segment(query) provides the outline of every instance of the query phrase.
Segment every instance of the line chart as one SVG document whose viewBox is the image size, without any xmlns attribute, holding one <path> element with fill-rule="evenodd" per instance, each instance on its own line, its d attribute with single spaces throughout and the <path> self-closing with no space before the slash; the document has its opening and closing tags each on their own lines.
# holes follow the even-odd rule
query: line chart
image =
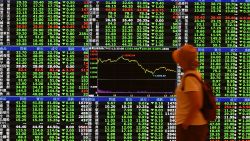
<svg viewBox="0 0 250 141">
<path fill-rule="evenodd" d="M 89 60 L 95 60 L 89 68 L 96 68 L 96 73 L 97 80 L 92 82 L 96 82 L 95 91 L 96 94 L 106 96 L 115 94 L 121 96 L 125 96 L 133 94 L 137 96 L 144 96 L 149 94 L 156 96 L 162 96 L 165 94 L 172 94 L 176 85 L 176 79 L 177 73 L 176 71 L 177 67 L 172 59 L 171 55 L 172 51 L 142 51 L 120 50 L 114 50 L 110 51 L 102 50 L 98 50 L 95 57 Z"/>
<path fill-rule="evenodd" d="M 166 71 L 167 72 L 176 72 L 175 70 L 166 68 L 167 67 L 162 67 L 156 68 L 156 69 L 152 71 L 143 67 L 137 60 L 132 60 L 125 58 L 123 57 L 125 56 L 121 56 L 116 59 L 115 60 L 109 59 L 104 60 L 100 59 L 97 60 L 97 63 L 101 63 L 99 62 L 104 63 L 108 62 L 112 63 L 119 62 L 117 61 L 122 60 L 127 61 L 131 63 L 135 63 L 145 72 L 143 73 L 148 73 L 152 74 L 152 75 L 156 73 L 156 71 L 158 71 L 162 69 Z"/>
</svg>

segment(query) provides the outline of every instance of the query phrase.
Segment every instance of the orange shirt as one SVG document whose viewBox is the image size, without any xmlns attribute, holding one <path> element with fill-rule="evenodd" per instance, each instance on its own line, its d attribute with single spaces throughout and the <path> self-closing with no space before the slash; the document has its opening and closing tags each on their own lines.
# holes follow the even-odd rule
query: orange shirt
<svg viewBox="0 0 250 141">
<path fill-rule="evenodd" d="M 197 78 L 190 76 L 189 76 L 185 78 L 185 84 L 184 91 L 181 90 L 183 81 L 181 81 L 180 85 L 179 83 L 175 91 L 176 97 L 176 124 L 182 124 L 185 120 L 186 119 L 190 108 L 191 102 L 185 92 L 194 91 L 198 91 L 200 95 L 197 95 L 202 102 L 203 100 L 202 86 L 201 84 L 197 79 Z M 194 114 L 196 115 L 194 119 L 191 123 L 191 125 L 202 125 L 207 124 L 207 122 L 200 111 Z M 201 74 L 197 71 L 187 71 L 184 75 L 188 73 L 193 73 L 200 77 L 201 77 Z"/>
</svg>

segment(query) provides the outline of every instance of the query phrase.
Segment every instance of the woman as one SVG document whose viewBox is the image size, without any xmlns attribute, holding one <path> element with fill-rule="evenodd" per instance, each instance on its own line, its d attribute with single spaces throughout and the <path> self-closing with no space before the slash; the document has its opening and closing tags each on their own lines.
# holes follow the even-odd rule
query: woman
<svg viewBox="0 0 250 141">
<path fill-rule="evenodd" d="M 204 118 L 200 110 L 202 106 L 203 102 L 203 98 L 202 85 L 196 77 L 192 76 L 188 76 L 183 79 L 186 74 L 192 73 L 196 75 L 201 79 L 201 74 L 197 70 L 198 65 L 197 54 L 197 49 L 193 46 L 189 44 L 186 44 L 173 52 L 172 56 L 175 62 L 183 69 L 184 75 L 182 78 L 181 82 L 177 87 L 175 91 L 176 97 L 176 135 L 177 141 L 204 141 L 207 139 L 208 131 L 208 123 Z"/>
</svg>

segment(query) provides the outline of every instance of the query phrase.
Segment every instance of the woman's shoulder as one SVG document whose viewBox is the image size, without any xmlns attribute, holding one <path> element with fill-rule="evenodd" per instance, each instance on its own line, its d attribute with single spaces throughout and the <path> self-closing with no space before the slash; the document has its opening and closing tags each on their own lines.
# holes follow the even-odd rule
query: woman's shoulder
<svg viewBox="0 0 250 141">
<path fill-rule="evenodd" d="M 200 72 L 196 70 L 191 70 L 186 72 L 185 71 L 184 76 L 190 75 L 188 74 L 193 74 L 200 78 L 202 77 L 200 76 L 202 76 Z"/>
</svg>

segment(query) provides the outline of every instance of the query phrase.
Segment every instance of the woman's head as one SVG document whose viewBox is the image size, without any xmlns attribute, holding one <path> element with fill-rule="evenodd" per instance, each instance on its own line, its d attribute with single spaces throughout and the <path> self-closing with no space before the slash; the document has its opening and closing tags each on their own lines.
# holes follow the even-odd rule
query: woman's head
<svg viewBox="0 0 250 141">
<path fill-rule="evenodd" d="M 172 55 L 173 58 L 176 63 L 181 66 L 181 67 L 184 71 L 191 70 L 195 70 L 198 66 L 199 64 L 197 58 L 197 49 L 193 46 L 189 44 L 185 44 L 178 49 L 173 52 Z"/>
</svg>

